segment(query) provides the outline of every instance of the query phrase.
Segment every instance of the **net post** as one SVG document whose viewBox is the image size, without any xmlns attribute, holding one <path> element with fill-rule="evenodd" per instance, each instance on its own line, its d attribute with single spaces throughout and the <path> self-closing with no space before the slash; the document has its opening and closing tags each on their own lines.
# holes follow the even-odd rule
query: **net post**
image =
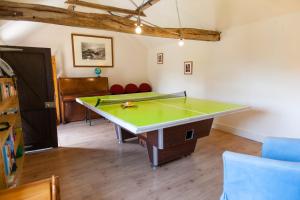
<svg viewBox="0 0 300 200">
<path fill-rule="evenodd" d="M 101 100 L 102 99 L 98 98 L 96 103 L 95 106 L 96 107 L 98 107 L 101 101 Z"/>
</svg>

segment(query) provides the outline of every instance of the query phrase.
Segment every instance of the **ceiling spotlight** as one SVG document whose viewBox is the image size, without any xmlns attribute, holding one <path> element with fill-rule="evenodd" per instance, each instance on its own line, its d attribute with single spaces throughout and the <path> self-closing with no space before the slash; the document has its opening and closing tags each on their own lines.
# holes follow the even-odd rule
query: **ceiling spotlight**
<svg viewBox="0 0 300 200">
<path fill-rule="evenodd" d="M 180 38 L 178 42 L 178 44 L 180 47 L 184 46 L 184 39 L 182 38 Z"/>
</svg>

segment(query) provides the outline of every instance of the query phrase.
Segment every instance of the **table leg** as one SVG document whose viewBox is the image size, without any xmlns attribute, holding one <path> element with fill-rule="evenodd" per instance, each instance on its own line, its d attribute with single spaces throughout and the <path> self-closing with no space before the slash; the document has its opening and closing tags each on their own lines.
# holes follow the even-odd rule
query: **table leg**
<svg viewBox="0 0 300 200">
<path fill-rule="evenodd" d="M 123 143 L 122 134 L 121 127 L 119 125 L 115 124 L 115 129 L 118 141 L 119 144 L 122 144 Z"/>
<path fill-rule="evenodd" d="M 159 129 L 158 132 L 157 143 L 157 147 L 154 145 L 152 145 L 152 160 L 151 165 L 153 170 L 156 170 L 159 165 L 159 149 L 163 149 L 164 147 L 164 133 L 163 129 Z"/>
<path fill-rule="evenodd" d="M 92 110 L 88 109 L 88 113 L 89 121 L 89 125 L 92 126 L 91 121 L 91 111 Z"/>
<path fill-rule="evenodd" d="M 87 124 L 88 120 L 89 122 L 90 127 L 92 125 L 91 122 L 91 110 L 87 108 L 86 107 L 85 114 L 85 121 Z"/>
<path fill-rule="evenodd" d="M 158 155 L 159 157 L 158 152 L 158 148 L 156 146 L 152 146 L 152 168 L 155 169 L 158 167 Z"/>
<path fill-rule="evenodd" d="M 158 140 L 157 138 L 158 142 L 158 148 L 160 149 L 164 149 L 164 133 L 163 129 L 159 129 L 158 132 Z"/>
<path fill-rule="evenodd" d="M 87 124 L 88 118 L 88 108 L 86 108 L 85 111 L 85 121 Z"/>
</svg>

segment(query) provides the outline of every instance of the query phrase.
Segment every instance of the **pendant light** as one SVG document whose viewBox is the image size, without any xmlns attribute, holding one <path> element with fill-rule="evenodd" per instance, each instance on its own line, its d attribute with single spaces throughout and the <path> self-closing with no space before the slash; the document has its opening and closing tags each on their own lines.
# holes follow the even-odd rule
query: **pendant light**
<svg viewBox="0 0 300 200">
<path fill-rule="evenodd" d="M 136 25 L 135 32 L 137 34 L 141 34 L 142 33 L 142 29 L 143 23 L 142 25 L 140 15 L 141 9 L 140 9 L 139 9 L 139 13 L 137 19 L 137 23 L 134 25 Z M 143 0 L 143 1 L 140 7 L 141 8 L 142 5 L 144 5 L 144 1 L 146 0 Z"/>
<path fill-rule="evenodd" d="M 184 46 L 184 39 L 182 38 L 180 38 L 178 42 L 178 44 L 180 47 Z"/>
<path fill-rule="evenodd" d="M 178 44 L 180 47 L 184 46 L 184 40 L 182 30 L 182 24 L 179 12 L 178 0 L 174 0 L 176 1 L 176 5 L 178 20 L 180 31 Z"/>
<path fill-rule="evenodd" d="M 136 34 L 141 34 L 142 32 L 142 26 L 140 16 L 138 16 L 135 30 Z"/>
</svg>

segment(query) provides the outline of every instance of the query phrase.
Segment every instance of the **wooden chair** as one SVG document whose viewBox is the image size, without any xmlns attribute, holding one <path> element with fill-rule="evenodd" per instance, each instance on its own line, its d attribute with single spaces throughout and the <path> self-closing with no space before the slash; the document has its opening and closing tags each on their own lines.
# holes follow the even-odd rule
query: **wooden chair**
<svg viewBox="0 0 300 200">
<path fill-rule="evenodd" d="M 110 89 L 110 94 L 115 95 L 119 94 L 123 94 L 124 93 L 124 89 L 122 85 L 116 84 L 115 84 L 111 86 Z"/>
<path fill-rule="evenodd" d="M 125 88 L 125 93 L 129 94 L 130 93 L 138 93 L 139 91 L 138 87 L 134 84 L 132 83 L 130 83 L 126 85 Z"/>
<path fill-rule="evenodd" d="M 19 187 L 8 189 L 0 191 L 0 199 L 7 200 L 60 200 L 60 192 L 59 181 L 58 177 L 54 176 L 50 178 L 46 179 L 27 184 L 19 186 Z"/>
<path fill-rule="evenodd" d="M 140 84 L 139 88 L 139 92 L 151 92 L 152 91 L 152 87 L 147 83 L 144 83 Z"/>
</svg>

